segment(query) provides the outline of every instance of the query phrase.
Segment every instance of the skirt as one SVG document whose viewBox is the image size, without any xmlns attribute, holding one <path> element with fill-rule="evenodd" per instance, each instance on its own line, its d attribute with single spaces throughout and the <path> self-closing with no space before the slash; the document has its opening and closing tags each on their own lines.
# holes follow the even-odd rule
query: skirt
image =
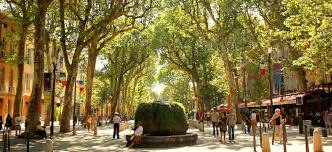
<svg viewBox="0 0 332 152">
<path fill-rule="evenodd" d="M 135 136 L 134 139 L 134 144 L 140 144 L 141 142 L 141 138 L 143 137 L 139 136 Z"/>
</svg>

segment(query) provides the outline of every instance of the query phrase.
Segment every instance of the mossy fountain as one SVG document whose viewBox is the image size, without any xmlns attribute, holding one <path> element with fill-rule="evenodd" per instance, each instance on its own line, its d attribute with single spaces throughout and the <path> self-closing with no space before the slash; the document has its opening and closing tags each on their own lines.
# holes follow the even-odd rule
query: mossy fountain
<svg viewBox="0 0 332 152">
<path fill-rule="evenodd" d="M 139 105 L 136 111 L 135 116 L 135 122 L 141 121 L 143 123 L 144 133 L 140 147 L 161 147 L 180 146 L 191 145 L 196 143 L 197 139 L 197 134 L 187 133 L 188 128 L 188 124 L 186 119 L 185 112 L 183 105 L 179 103 L 175 102 L 154 102 L 150 103 L 143 103 Z M 126 136 L 127 141 L 130 139 L 131 135 Z"/>
</svg>

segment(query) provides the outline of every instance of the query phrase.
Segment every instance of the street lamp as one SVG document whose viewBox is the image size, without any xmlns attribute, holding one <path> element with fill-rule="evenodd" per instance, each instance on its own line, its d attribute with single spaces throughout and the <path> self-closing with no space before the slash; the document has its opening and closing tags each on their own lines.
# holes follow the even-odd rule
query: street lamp
<svg viewBox="0 0 332 152">
<path fill-rule="evenodd" d="M 52 90 L 51 105 L 51 120 L 50 135 L 53 136 L 54 130 L 54 107 L 55 93 L 55 89 L 56 73 L 56 58 L 54 54 L 52 57 L 53 72 L 52 70 L 52 74 L 53 76 L 52 83 Z"/>
<path fill-rule="evenodd" d="M 76 111 L 75 113 L 76 105 L 76 88 L 77 90 L 76 85 L 76 79 L 75 77 L 75 80 L 74 89 L 75 87 L 74 92 L 74 99 L 73 114 L 73 135 L 76 135 L 76 131 L 75 127 L 76 121 Z"/>
<path fill-rule="evenodd" d="M 75 125 L 76 127 L 77 118 L 76 113 L 77 115 L 76 111 L 77 107 L 76 109 L 77 105 L 77 82 L 78 82 L 81 84 L 79 85 L 84 85 L 82 84 L 80 82 L 85 82 L 81 80 L 77 81 L 76 78 L 75 77 L 74 92 L 74 98 L 73 113 L 73 135 L 76 135 L 76 130 Z M 80 93 L 83 92 L 80 87 Z"/>
<path fill-rule="evenodd" d="M 272 77 L 271 62 L 272 64 L 271 56 L 273 49 L 271 45 L 269 48 L 268 46 L 268 66 L 269 78 L 268 76 L 269 80 L 269 90 L 270 94 L 269 92 L 270 102 L 270 116 L 272 116 L 273 112 L 273 100 L 272 96 L 273 94 L 272 81 Z"/>
</svg>

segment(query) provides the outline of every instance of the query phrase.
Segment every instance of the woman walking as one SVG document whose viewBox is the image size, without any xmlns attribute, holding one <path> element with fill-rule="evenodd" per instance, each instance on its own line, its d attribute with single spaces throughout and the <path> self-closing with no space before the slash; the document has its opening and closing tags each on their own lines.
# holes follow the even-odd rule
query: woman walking
<svg viewBox="0 0 332 152">
<path fill-rule="evenodd" d="M 218 123 L 220 130 L 220 142 L 227 141 L 225 140 L 225 136 L 227 129 L 227 121 L 226 123 L 227 119 L 226 116 L 224 112 L 222 112 L 220 117 L 219 124 Z"/>
<path fill-rule="evenodd" d="M 234 132 L 235 126 L 237 121 L 235 112 L 233 112 L 231 111 L 227 118 L 228 131 L 229 135 L 229 141 L 230 143 L 234 142 L 235 138 Z"/>
<path fill-rule="evenodd" d="M 282 116 L 280 110 L 281 109 L 277 109 L 276 108 L 275 113 L 272 117 L 270 121 L 270 123 L 272 122 L 274 124 L 275 128 L 275 132 L 274 136 L 275 138 L 278 133 L 278 136 L 280 144 L 282 143 L 282 137 L 281 130 Z"/>
<path fill-rule="evenodd" d="M 13 123 L 12 120 L 13 120 L 11 116 L 10 115 L 9 113 L 6 118 L 5 128 L 7 132 L 8 130 L 10 132 L 11 131 L 12 123 Z"/>
</svg>

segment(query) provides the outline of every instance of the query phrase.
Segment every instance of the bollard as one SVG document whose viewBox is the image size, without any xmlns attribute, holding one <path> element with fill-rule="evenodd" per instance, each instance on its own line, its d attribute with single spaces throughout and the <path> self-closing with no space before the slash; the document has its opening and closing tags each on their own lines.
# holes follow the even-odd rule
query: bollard
<svg viewBox="0 0 332 152">
<path fill-rule="evenodd" d="M 10 151 L 10 131 L 8 130 L 7 134 L 8 134 L 7 138 L 8 137 L 7 141 L 8 151 Z"/>
<path fill-rule="evenodd" d="M 26 140 L 27 144 L 26 142 L 27 147 L 26 152 L 29 152 L 29 139 L 30 141 L 29 137 L 30 139 L 30 134 L 28 133 L 26 133 Z"/>
<path fill-rule="evenodd" d="M 262 152 L 271 152 L 269 140 L 269 134 L 267 133 L 263 133 L 262 138 Z"/>
<path fill-rule="evenodd" d="M 202 132 L 204 132 L 204 122 L 203 120 L 202 127 Z"/>
<path fill-rule="evenodd" d="M 50 139 L 46 139 L 46 141 L 45 152 L 53 152 L 53 141 Z"/>
<path fill-rule="evenodd" d="M 305 138 L 305 142 L 306 152 L 309 152 L 308 137 L 308 134 L 307 125 L 304 125 L 304 130 Z"/>
<path fill-rule="evenodd" d="M 6 152 L 7 148 L 6 149 L 7 145 L 6 147 L 7 141 L 7 134 L 6 136 L 5 132 L 3 132 L 3 139 L 4 143 L 3 147 L 3 151 Z"/>
<path fill-rule="evenodd" d="M 283 148 L 284 152 L 287 152 L 286 144 L 287 142 L 287 135 L 286 130 L 285 123 L 282 124 L 283 130 L 282 134 L 283 132 Z"/>
<path fill-rule="evenodd" d="M 253 142 L 254 152 L 256 152 L 256 132 L 254 128 L 253 129 Z"/>
<path fill-rule="evenodd" d="M 275 135 L 275 125 L 273 125 L 273 130 L 272 141 L 272 145 L 274 145 Z"/>
<path fill-rule="evenodd" d="M 259 129 L 260 133 L 260 145 L 262 148 L 262 127 L 260 122 L 260 129 L 259 127 L 260 131 Z"/>
<path fill-rule="evenodd" d="M 264 121 L 264 133 L 268 132 L 267 131 L 267 125 Z"/>
<path fill-rule="evenodd" d="M 94 127 L 94 134 L 96 137 L 97 133 L 97 124 L 95 124 Z"/>
<path fill-rule="evenodd" d="M 313 133 L 313 152 L 323 152 L 323 150 L 321 138 L 320 131 L 317 129 L 315 129 Z"/>
</svg>

